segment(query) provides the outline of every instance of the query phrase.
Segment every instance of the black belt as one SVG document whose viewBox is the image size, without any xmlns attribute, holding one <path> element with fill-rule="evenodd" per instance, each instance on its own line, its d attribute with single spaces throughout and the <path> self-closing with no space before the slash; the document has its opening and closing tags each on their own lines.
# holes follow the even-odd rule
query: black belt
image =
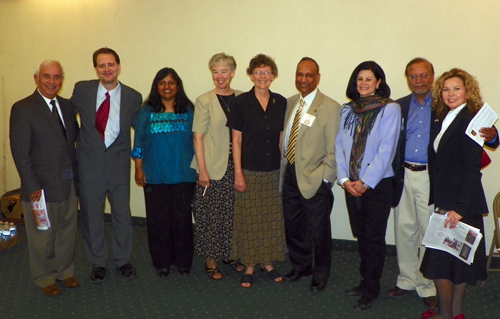
<svg viewBox="0 0 500 319">
<path fill-rule="evenodd" d="M 413 171 L 423 171 L 427 169 L 427 165 L 409 164 L 411 163 L 404 162 L 403 166 Z"/>
</svg>

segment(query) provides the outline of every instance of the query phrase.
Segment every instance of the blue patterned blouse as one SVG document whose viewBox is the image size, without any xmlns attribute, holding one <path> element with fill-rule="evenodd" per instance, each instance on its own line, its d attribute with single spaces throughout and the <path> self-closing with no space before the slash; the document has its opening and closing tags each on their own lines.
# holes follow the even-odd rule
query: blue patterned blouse
<svg viewBox="0 0 500 319">
<path fill-rule="evenodd" d="M 151 112 L 151 107 L 147 104 L 141 108 L 136 120 L 135 129 L 134 145 L 131 156 L 143 160 L 143 168 L 146 178 L 147 184 L 175 184 L 183 182 L 195 182 L 195 170 L 190 168 L 190 164 L 194 154 L 192 129 L 193 121 L 193 110 L 190 106 L 188 113 L 155 113 Z"/>
</svg>

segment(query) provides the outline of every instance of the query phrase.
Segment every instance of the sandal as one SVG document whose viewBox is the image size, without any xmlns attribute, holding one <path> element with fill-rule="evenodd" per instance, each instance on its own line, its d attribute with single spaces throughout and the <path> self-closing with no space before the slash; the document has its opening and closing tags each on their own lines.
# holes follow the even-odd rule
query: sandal
<svg viewBox="0 0 500 319">
<path fill-rule="evenodd" d="M 245 265 L 244 265 L 238 260 L 233 260 L 229 259 L 227 260 L 223 260 L 223 263 L 230 266 L 232 269 L 233 270 L 239 272 L 243 271 L 245 269 Z"/>
<path fill-rule="evenodd" d="M 267 272 L 268 275 L 271 280 L 277 283 L 283 281 L 283 279 L 280 273 L 274 268 L 270 271 L 268 271 L 263 265 L 261 268 L 261 272 Z M 279 278 L 282 278 L 282 280 L 277 281 L 275 280 Z"/>
<path fill-rule="evenodd" d="M 214 280 L 219 280 L 223 278 L 222 273 L 220 272 L 218 267 L 214 268 L 210 268 L 206 266 L 206 272 L 209 278 L 213 279 Z M 219 278 L 215 278 L 213 277 L 217 274 L 219 274 L 222 276 Z"/>
<path fill-rule="evenodd" d="M 244 274 L 241 280 L 241 286 L 244 288 L 250 288 L 252 286 L 253 282 L 253 274 Z M 243 286 L 242 284 L 251 284 L 247 287 Z"/>
</svg>

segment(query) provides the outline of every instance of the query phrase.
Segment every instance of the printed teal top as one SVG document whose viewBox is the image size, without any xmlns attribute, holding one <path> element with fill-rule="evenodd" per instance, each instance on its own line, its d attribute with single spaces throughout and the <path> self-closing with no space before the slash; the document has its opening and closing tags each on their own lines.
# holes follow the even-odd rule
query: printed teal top
<svg viewBox="0 0 500 319">
<path fill-rule="evenodd" d="M 195 182 L 195 170 L 190 168 L 190 164 L 194 154 L 192 127 L 193 123 L 193 108 L 189 107 L 187 113 L 155 113 L 151 112 L 151 107 L 147 104 L 141 108 L 136 120 L 135 129 L 134 146 L 131 153 L 132 158 L 139 158 L 143 160 L 143 168 L 146 178 L 147 184 L 175 184 L 183 182 Z"/>
</svg>

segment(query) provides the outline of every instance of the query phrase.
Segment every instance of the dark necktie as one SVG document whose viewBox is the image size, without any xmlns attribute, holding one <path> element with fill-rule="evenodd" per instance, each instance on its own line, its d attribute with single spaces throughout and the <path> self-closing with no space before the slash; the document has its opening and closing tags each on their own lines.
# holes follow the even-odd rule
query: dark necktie
<svg viewBox="0 0 500 319">
<path fill-rule="evenodd" d="M 300 120 L 301 116 L 301 112 L 305 102 L 303 99 L 301 99 L 300 104 L 295 114 L 290 133 L 286 152 L 286 157 L 288 161 L 291 165 L 295 163 L 295 148 L 297 140 Z"/>
<path fill-rule="evenodd" d="M 52 106 L 52 114 L 54 118 L 54 119 L 58 124 L 64 136 L 66 137 L 66 133 L 65 128 L 62 121 L 57 108 L 55 100 L 51 100 L 50 103 Z"/>
<path fill-rule="evenodd" d="M 109 117 L 110 107 L 110 96 L 108 92 L 106 92 L 106 98 L 101 104 L 96 113 L 95 125 L 100 135 L 104 142 L 105 136 L 105 131 L 107 123 Z"/>
</svg>

